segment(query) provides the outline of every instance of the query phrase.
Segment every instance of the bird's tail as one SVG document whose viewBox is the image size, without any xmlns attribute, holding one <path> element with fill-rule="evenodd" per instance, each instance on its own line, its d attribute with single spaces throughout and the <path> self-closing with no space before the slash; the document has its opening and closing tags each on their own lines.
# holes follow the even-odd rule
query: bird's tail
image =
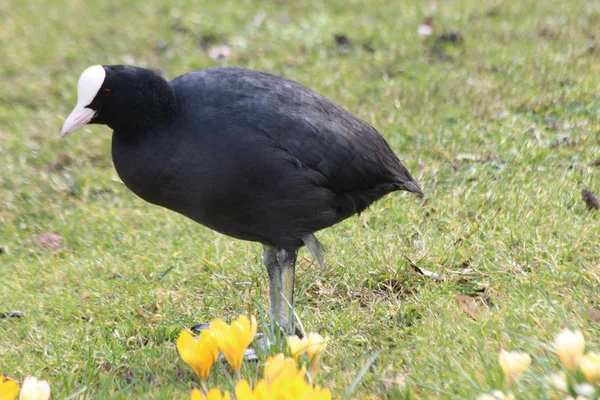
<svg viewBox="0 0 600 400">
<path fill-rule="evenodd" d="M 325 267 L 324 257 L 325 259 L 325 248 L 319 241 L 314 234 L 305 235 L 302 239 L 306 247 L 309 252 L 318 262 L 321 268 Z"/>
<path fill-rule="evenodd" d="M 399 190 L 403 190 L 415 193 L 420 197 L 424 197 L 424 194 L 422 190 L 417 183 L 411 180 L 411 181 L 398 182 L 397 186 Z"/>
</svg>

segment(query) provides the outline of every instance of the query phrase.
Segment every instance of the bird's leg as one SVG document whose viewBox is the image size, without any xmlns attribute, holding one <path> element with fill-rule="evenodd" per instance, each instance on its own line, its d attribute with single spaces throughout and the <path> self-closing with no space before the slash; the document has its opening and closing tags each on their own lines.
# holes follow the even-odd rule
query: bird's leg
<svg viewBox="0 0 600 400">
<path fill-rule="evenodd" d="M 264 245 L 264 262 L 267 269 L 269 282 L 270 311 L 273 324 L 274 331 L 278 337 L 277 341 L 282 340 L 288 335 L 294 333 L 293 324 L 294 320 L 293 307 L 293 298 L 295 267 L 297 255 L 297 249 L 286 249 L 273 247 Z M 268 349 L 270 345 L 267 338 L 261 337 L 253 347 L 259 346 L 264 349 Z M 248 360 L 257 360 L 257 354 L 253 348 L 247 349 L 244 357 Z M 194 331 L 198 332 L 209 328 L 209 324 L 199 324 L 191 328 Z"/>
<path fill-rule="evenodd" d="M 294 304 L 293 300 L 294 296 L 295 268 L 297 253 L 297 249 L 289 250 L 280 249 L 277 254 L 277 258 L 279 262 L 281 270 L 282 291 L 281 306 L 281 317 L 278 322 L 286 334 L 294 334 Z"/>
<path fill-rule="evenodd" d="M 293 333 L 293 296 L 295 265 L 297 253 L 296 249 L 290 250 L 282 249 L 278 249 L 268 246 L 264 246 L 264 261 L 267 269 L 269 280 L 270 311 L 275 323 L 286 334 Z"/>
<path fill-rule="evenodd" d="M 264 263 L 267 269 L 268 275 L 269 287 L 270 312 L 273 319 L 278 321 L 281 313 L 280 307 L 282 294 L 281 268 L 277 259 L 277 249 L 273 247 L 265 245 L 263 254 L 264 256 Z"/>
</svg>

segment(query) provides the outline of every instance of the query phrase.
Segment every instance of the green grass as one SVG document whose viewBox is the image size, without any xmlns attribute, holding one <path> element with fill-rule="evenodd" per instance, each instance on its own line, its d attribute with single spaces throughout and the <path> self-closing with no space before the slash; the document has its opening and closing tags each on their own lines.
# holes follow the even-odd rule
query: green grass
<svg viewBox="0 0 600 400">
<path fill-rule="evenodd" d="M 267 283 L 259 245 L 230 239 L 135 197 L 119 181 L 110 159 L 110 129 L 96 126 L 59 141 L 60 126 L 76 101 L 76 82 L 83 69 L 92 64 L 128 63 L 159 69 L 170 79 L 193 69 L 232 64 L 272 72 L 304 83 L 377 127 L 423 187 L 429 200 L 425 206 L 408 194 L 389 195 L 362 214 L 317 235 L 329 250 L 326 269 L 302 261 L 297 277 L 297 310 L 306 328 L 332 338 L 317 382 L 341 397 L 369 356 L 382 351 L 357 388 L 355 398 L 431 398 L 468 399 L 502 384 L 496 355 L 500 348 L 519 348 L 532 354 L 534 369 L 522 380 L 523 399 L 540 399 L 538 372 L 557 366 L 544 346 L 565 324 L 583 331 L 591 347 L 600 348 L 599 324 L 585 320 L 583 310 L 600 306 L 600 212 L 589 212 L 580 195 L 584 187 L 600 193 L 600 167 L 590 165 L 600 157 L 600 3 L 590 0 L 502 1 L 251 1 L 247 0 L 142 2 L 63 0 L 52 2 L 0 0 L 2 54 L 0 124 L 0 311 L 22 310 L 26 317 L 0 320 L 0 374 L 22 377 L 29 374 L 50 380 L 56 399 L 86 388 L 81 398 L 187 398 L 194 381 L 193 373 L 178 358 L 174 342 L 181 328 L 216 317 L 230 318 L 241 313 L 258 314 L 266 304 Z M 454 296 L 484 287 L 488 301 L 474 321 L 456 305 Z M 438 44 L 418 38 L 416 27 L 427 15 L 434 18 L 436 34 L 459 32 L 465 42 Z M 62 236 L 61 245 L 53 250 L 40 246 L 38 235 L 52 231 Z M 211 60 L 205 47 L 228 45 L 232 54 L 224 61 Z M 445 282 L 417 275 L 406 257 L 421 267 L 445 276 Z M 226 368 L 217 366 L 208 384 L 224 383 Z M 337 46 L 332 36 L 346 33 L 351 47 Z M 388 383 L 398 378 L 405 383 L 401 391 Z M 172 265 L 174 269 L 159 280 L 158 276 Z"/>
</svg>

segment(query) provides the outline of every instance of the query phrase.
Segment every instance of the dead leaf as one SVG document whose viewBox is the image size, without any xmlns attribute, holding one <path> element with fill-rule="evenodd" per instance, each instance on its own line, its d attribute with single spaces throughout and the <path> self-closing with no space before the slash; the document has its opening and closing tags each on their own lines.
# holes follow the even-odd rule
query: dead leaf
<svg viewBox="0 0 600 400">
<path fill-rule="evenodd" d="M 62 237 L 60 234 L 53 232 L 45 232 L 47 233 L 42 233 L 38 235 L 38 243 L 42 246 L 47 248 L 56 249 L 61 246 Z"/>
<path fill-rule="evenodd" d="M 442 34 L 437 37 L 436 38 L 436 42 L 447 42 L 451 43 L 460 44 L 464 42 L 464 39 L 462 35 L 458 32 L 452 32 L 448 33 Z"/>
<path fill-rule="evenodd" d="M 10 311 L 6 312 L 0 312 L 0 319 L 5 318 L 21 318 L 25 316 L 24 312 L 20 311 Z"/>
<path fill-rule="evenodd" d="M 302 269 L 311 267 L 316 263 L 311 259 L 309 259 L 305 257 L 299 256 L 298 255 L 297 268 Z"/>
<path fill-rule="evenodd" d="M 140 307 L 137 307 L 135 310 L 137 314 L 147 322 L 151 322 L 151 319 L 146 316 L 143 311 Z"/>
<path fill-rule="evenodd" d="M 59 171 L 64 169 L 69 166 L 70 166 L 74 163 L 74 159 L 69 155 L 66 153 L 61 152 L 57 154 L 56 153 L 55 159 L 57 160 L 52 163 L 51 163 L 49 167 L 51 171 Z"/>
<path fill-rule="evenodd" d="M 589 210 L 596 210 L 600 209 L 600 203 L 597 196 L 596 196 L 594 192 L 589 189 L 584 189 L 582 192 L 582 197 L 586 204 Z"/>
<path fill-rule="evenodd" d="M 571 146 L 577 143 L 575 141 L 568 136 L 570 135 L 564 134 L 559 134 L 555 139 L 550 142 L 549 147 L 554 149 L 555 148 L 562 146 Z"/>
<path fill-rule="evenodd" d="M 382 378 L 381 381 L 386 390 L 393 390 L 395 385 L 397 389 L 403 390 L 406 384 L 406 376 L 403 374 L 399 374 L 394 378 L 390 377 Z"/>
<path fill-rule="evenodd" d="M 126 64 L 133 65 L 137 63 L 135 58 L 134 56 L 130 54 L 127 54 L 122 57 L 122 60 L 125 65 Z"/>
<path fill-rule="evenodd" d="M 377 288 L 380 293 L 386 295 L 386 294 L 393 295 L 398 295 L 402 296 L 407 295 L 411 295 L 415 293 L 415 289 L 406 285 L 406 283 L 397 279 L 387 278 L 377 283 Z"/>
<path fill-rule="evenodd" d="M 430 17 L 426 17 L 417 27 L 417 32 L 421 37 L 425 37 L 429 36 L 433 34 L 433 19 Z"/>
<path fill-rule="evenodd" d="M 476 321 L 478 318 L 480 311 L 478 304 L 476 299 L 466 295 L 462 294 L 455 294 L 455 300 L 459 308 L 466 314 L 471 318 Z"/>
<path fill-rule="evenodd" d="M 587 321 L 590 322 L 600 323 L 600 309 L 599 309 L 591 307 L 584 311 L 584 316 Z"/>
<path fill-rule="evenodd" d="M 346 47 L 350 47 L 351 44 L 349 39 L 347 35 L 343 34 L 335 34 L 334 36 L 334 40 L 337 45 L 340 46 Z"/>
<path fill-rule="evenodd" d="M 386 390 L 392 390 L 393 388 L 393 383 L 394 383 L 392 378 L 382 378 L 381 381 L 383 385 Z"/>
<path fill-rule="evenodd" d="M 405 256 L 405 257 L 409 262 L 409 263 L 414 270 L 421 275 L 423 275 L 433 279 L 438 280 L 444 281 L 445 279 L 444 277 L 438 274 L 428 270 L 420 267 L 413 263 L 411 259 Z"/>
<path fill-rule="evenodd" d="M 261 11 L 257 13 L 253 19 L 253 23 L 252 21 L 253 26 L 258 27 L 259 27 L 262 25 L 266 18 L 266 14 L 262 11 Z"/>
<path fill-rule="evenodd" d="M 464 154 L 458 154 L 455 158 L 455 160 L 460 161 L 465 161 L 482 162 L 486 162 L 490 161 L 492 157 L 489 155 L 483 155 L 467 153 L 462 153 Z"/>
<path fill-rule="evenodd" d="M 218 46 L 213 46 L 208 49 L 208 54 L 211 59 L 216 60 L 222 60 L 227 59 L 231 54 L 231 48 L 225 45 L 216 45 Z"/>
</svg>

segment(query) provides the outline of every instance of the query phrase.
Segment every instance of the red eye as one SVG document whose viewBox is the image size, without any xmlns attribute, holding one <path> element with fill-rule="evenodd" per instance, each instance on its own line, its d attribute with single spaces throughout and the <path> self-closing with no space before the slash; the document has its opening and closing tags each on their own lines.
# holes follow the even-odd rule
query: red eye
<svg viewBox="0 0 600 400">
<path fill-rule="evenodd" d="M 107 88 L 103 90 L 103 95 L 104 97 L 108 97 L 111 93 L 111 90 Z"/>
</svg>

